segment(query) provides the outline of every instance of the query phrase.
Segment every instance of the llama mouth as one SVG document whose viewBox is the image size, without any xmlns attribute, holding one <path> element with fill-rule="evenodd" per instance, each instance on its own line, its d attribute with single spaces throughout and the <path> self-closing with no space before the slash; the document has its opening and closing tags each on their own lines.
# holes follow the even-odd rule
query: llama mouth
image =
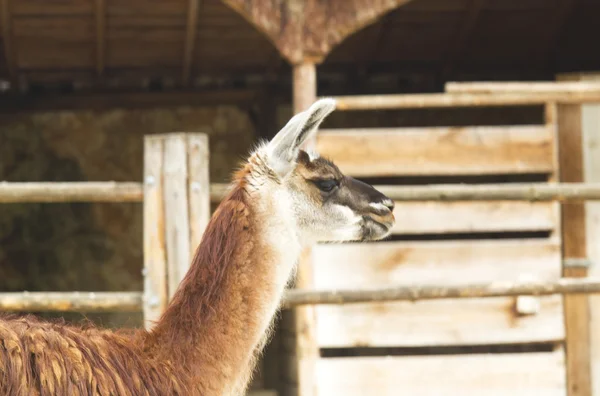
<svg viewBox="0 0 600 396">
<path fill-rule="evenodd" d="M 361 228 L 362 240 L 372 241 L 381 240 L 385 238 L 391 234 L 391 230 L 394 222 L 387 222 L 385 223 L 375 220 L 371 217 L 367 216 L 363 216 L 363 224 Z"/>
</svg>

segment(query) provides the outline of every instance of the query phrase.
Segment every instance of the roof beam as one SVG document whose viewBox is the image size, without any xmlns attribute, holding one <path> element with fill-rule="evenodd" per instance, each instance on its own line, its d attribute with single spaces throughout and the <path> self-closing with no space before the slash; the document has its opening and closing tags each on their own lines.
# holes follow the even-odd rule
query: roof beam
<svg viewBox="0 0 600 396">
<path fill-rule="evenodd" d="M 199 0 L 189 0 L 188 5 L 187 20 L 184 49 L 182 76 L 182 83 L 185 87 L 190 84 L 193 62 L 193 58 L 196 40 L 199 9 Z"/>
<path fill-rule="evenodd" d="M 457 62 L 464 53 L 470 40 L 469 39 L 477 23 L 483 5 L 485 0 L 470 0 L 467 10 L 467 14 L 462 25 L 457 32 L 443 63 L 442 72 L 442 77 L 444 78 L 450 75 L 454 70 Z"/>
<path fill-rule="evenodd" d="M 12 24 L 11 4 L 10 0 L 0 0 L 0 8 L 4 49 L 4 54 L 11 84 L 13 84 L 13 88 L 16 88 L 17 78 L 17 67 L 14 49 L 14 38 Z"/>
<path fill-rule="evenodd" d="M 106 9 L 106 0 L 95 0 L 96 47 L 96 73 L 98 77 L 102 77 L 104 73 L 106 64 L 106 18 L 107 14 Z"/>
</svg>

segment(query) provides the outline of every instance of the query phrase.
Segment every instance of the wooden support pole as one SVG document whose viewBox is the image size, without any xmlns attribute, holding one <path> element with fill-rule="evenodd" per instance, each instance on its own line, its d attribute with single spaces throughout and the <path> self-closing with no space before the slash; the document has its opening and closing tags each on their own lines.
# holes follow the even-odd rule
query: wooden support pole
<svg viewBox="0 0 600 396">
<path fill-rule="evenodd" d="M 567 378 L 568 396 L 588 396 L 592 395 L 591 370 L 590 315 L 589 306 L 589 299 L 587 295 L 569 295 L 563 297 L 566 336 Z M 584 181 L 583 162 L 583 146 L 581 122 L 581 106 L 577 104 L 560 104 L 558 108 L 557 116 L 558 128 L 558 142 L 559 180 L 563 182 L 580 183 Z M 562 250 L 564 258 L 582 258 L 587 256 L 585 202 L 568 202 L 561 205 Z M 587 277 L 587 269 L 563 267 L 563 277 Z"/>
<path fill-rule="evenodd" d="M 192 71 L 197 31 L 199 8 L 199 4 L 200 0 L 188 0 L 188 6 L 184 48 L 182 72 L 182 84 L 187 87 L 190 83 Z"/>
<path fill-rule="evenodd" d="M 146 151 L 145 157 L 144 236 L 144 270 L 145 280 L 144 303 L 144 317 L 147 328 L 160 316 L 188 270 L 191 260 L 210 217 L 210 200 L 208 168 L 208 139 L 206 134 L 174 133 L 163 135 L 153 135 L 145 138 Z"/>
<path fill-rule="evenodd" d="M 106 0 L 95 0 L 95 17 L 96 39 L 96 73 L 98 77 L 102 77 L 104 73 L 106 64 L 106 20 L 107 16 L 106 5 Z"/>
<path fill-rule="evenodd" d="M 296 349 L 298 389 L 298 394 L 302 396 L 312 396 L 317 394 L 316 377 L 316 361 L 319 355 L 319 351 L 316 339 L 316 313 L 313 306 L 300 307 L 295 311 Z M 317 87 L 316 64 L 308 62 L 293 66 L 293 108 L 295 114 L 307 109 L 317 99 Z M 306 249 L 302 254 L 298 266 L 295 287 L 300 288 L 311 288 L 313 284 L 313 276 L 311 254 L 311 249 Z M 317 143 L 313 140 L 306 143 L 306 148 L 314 148 Z"/>
</svg>

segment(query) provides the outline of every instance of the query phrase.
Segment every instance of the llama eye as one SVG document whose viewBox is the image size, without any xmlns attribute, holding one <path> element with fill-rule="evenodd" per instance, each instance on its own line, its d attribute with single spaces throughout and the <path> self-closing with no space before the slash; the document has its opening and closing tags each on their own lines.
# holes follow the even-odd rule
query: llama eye
<svg viewBox="0 0 600 396">
<path fill-rule="evenodd" d="M 332 191 L 338 184 L 339 183 L 335 180 L 319 180 L 315 181 L 315 183 L 320 190 L 327 192 L 328 192 Z"/>
</svg>

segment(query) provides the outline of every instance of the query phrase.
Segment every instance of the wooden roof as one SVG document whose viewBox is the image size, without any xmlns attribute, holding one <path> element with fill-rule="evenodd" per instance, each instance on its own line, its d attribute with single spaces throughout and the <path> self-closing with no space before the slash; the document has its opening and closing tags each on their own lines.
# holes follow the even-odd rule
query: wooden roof
<svg viewBox="0 0 600 396">
<path fill-rule="evenodd" d="M 0 51 L 0 78 L 26 85 L 50 85 L 61 82 L 85 86 L 147 85 L 155 78 L 173 86 L 202 84 L 205 79 L 242 79 L 250 75 L 267 76 L 288 73 L 288 66 L 268 39 L 241 16 L 218 0 L 0 0 L 2 7 L 2 39 Z M 600 29 L 597 18 L 600 13 L 600 0 L 414 0 L 388 14 L 375 23 L 349 37 L 328 56 L 321 67 L 322 71 L 417 71 L 452 78 L 459 74 L 474 73 L 482 75 L 510 70 L 531 75 L 564 71 L 600 70 L 600 51 L 596 50 Z"/>
</svg>

